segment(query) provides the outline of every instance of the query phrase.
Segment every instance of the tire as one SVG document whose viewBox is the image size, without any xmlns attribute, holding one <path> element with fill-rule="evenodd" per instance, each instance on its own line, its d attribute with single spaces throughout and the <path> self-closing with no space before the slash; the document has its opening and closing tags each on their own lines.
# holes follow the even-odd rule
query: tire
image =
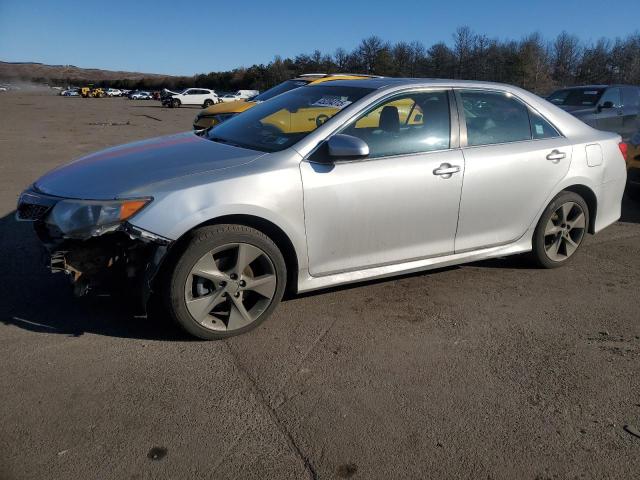
<svg viewBox="0 0 640 480">
<path fill-rule="evenodd" d="M 214 100 L 208 99 L 204 101 L 203 108 L 207 108 L 215 103 L 212 101 Z"/>
<path fill-rule="evenodd" d="M 287 276 L 286 265 L 281 252 L 272 240 L 261 232 L 247 226 L 227 224 L 202 227 L 190 234 L 188 241 L 168 269 L 165 279 L 164 299 L 169 315 L 182 328 L 193 336 L 206 340 L 226 338 L 244 333 L 255 328 L 267 318 L 279 304 L 285 290 Z"/>
<path fill-rule="evenodd" d="M 171 103 L 172 108 L 178 108 L 182 105 L 181 104 L 180 100 L 176 99 L 173 99 Z"/>
<path fill-rule="evenodd" d="M 543 213 L 536 227 L 533 237 L 533 249 L 532 254 L 538 265 L 544 268 L 556 268 L 564 265 L 573 259 L 581 246 L 588 231 L 589 221 L 589 211 L 587 203 L 581 196 L 573 192 L 563 191 L 552 200 Z"/>
</svg>

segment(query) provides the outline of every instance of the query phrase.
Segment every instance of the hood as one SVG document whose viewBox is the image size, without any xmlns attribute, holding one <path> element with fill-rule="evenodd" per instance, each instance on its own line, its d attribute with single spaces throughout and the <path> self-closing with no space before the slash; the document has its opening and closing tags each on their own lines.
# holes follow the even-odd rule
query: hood
<svg viewBox="0 0 640 480">
<path fill-rule="evenodd" d="M 250 101 L 235 101 L 231 102 L 222 102 L 211 106 L 203 110 L 199 114 L 199 116 L 212 116 L 217 114 L 234 113 L 240 113 L 245 111 L 256 105 L 256 102 Z"/>
<path fill-rule="evenodd" d="M 595 107 L 574 106 L 568 105 L 555 105 L 559 108 L 573 115 L 578 117 L 582 115 L 586 115 L 594 113 Z"/>
<path fill-rule="evenodd" d="M 35 182 L 35 187 L 43 193 L 51 195 L 69 198 L 102 200 L 123 197 L 148 185 L 184 176 L 207 172 L 247 164 L 265 153 L 213 142 L 189 132 L 176 135 L 161 137 L 110 148 L 83 157 L 67 165 L 54 170 L 45 175 Z"/>
</svg>

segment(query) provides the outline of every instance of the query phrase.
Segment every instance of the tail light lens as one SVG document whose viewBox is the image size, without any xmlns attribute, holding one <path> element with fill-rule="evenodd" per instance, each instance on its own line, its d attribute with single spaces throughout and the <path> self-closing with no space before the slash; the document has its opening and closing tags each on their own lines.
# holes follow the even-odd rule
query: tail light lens
<svg viewBox="0 0 640 480">
<path fill-rule="evenodd" d="M 619 142 L 619 148 L 625 161 L 626 163 L 628 159 L 628 145 L 625 143 L 621 142 L 620 144 Z"/>
</svg>

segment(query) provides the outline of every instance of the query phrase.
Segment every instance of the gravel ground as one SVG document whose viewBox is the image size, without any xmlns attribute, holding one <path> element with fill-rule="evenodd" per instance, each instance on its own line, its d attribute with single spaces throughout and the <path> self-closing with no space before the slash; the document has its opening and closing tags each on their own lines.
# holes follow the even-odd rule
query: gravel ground
<svg viewBox="0 0 640 480">
<path fill-rule="evenodd" d="M 301 296 L 284 302 L 271 319 L 249 334 L 220 342 L 194 342 L 166 323 L 131 317 L 107 298 L 74 300 L 64 277 L 51 275 L 42 266 L 38 244 L 28 224 L 14 222 L 13 213 L 19 192 L 44 172 L 82 154 L 120 143 L 189 129 L 197 109 L 161 109 L 158 102 L 57 97 L 43 93 L 0 93 L 0 282 L 0 479 L 20 479 L 333 478 L 389 479 L 414 478 L 622 479 L 638 477 L 640 460 L 640 424 L 640 331 L 637 294 L 640 283 L 640 204 L 625 199 L 622 220 L 588 241 L 573 263 L 558 270 L 537 270 L 521 257 L 494 260 Z"/>
</svg>

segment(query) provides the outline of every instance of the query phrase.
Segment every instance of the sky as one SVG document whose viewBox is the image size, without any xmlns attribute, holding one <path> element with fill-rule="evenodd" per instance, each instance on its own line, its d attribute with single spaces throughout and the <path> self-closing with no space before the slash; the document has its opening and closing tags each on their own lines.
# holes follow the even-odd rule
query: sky
<svg viewBox="0 0 640 480">
<path fill-rule="evenodd" d="M 389 42 L 419 40 L 427 47 L 442 40 L 450 45 L 455 28 L 465 25 L 492 38 L 517 39 L 536 31 L 550 40 L 564 29 L 588 42 L 604 37 L 614 39 L 639 30 L 638 0 L 613 0 L 611 4 L 593 0 L 482 0 L 459 0 L 452 2 L 418 0 L 372 1 L 364 2 L 349 0 L 289 0 L 222 2 L 211 0 L 200 2 L 153 0 L 99 2 L 60 0 L 0 0 L 0 61 L 32 61 L 50 64 L 68 64 L 83 67 L 181 75 L 227 70 L 272 61 L 275 55 L 286 57 L 319 49 L 324 53 L 333 53 L 339 46 L 351 51 L 365 37 L 376 35 Z"/>
</svg>

